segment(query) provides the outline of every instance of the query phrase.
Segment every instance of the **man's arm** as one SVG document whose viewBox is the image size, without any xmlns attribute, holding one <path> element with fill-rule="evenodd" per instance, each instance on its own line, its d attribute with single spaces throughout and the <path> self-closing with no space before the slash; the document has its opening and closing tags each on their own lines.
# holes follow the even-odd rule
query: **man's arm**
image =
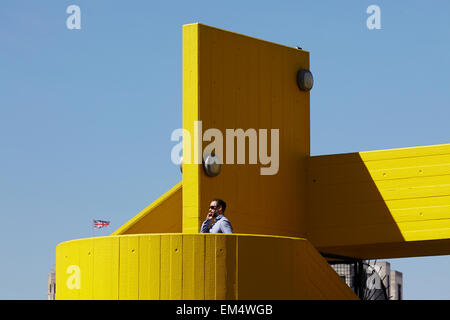
<svg viewBox="0 0 450 320">
<path fill-rule="evenodd" d="M 227 220 L 222 220 L 220 226 L 222 233 L 233 233 L 233 229 L 231 223 Z"/>
<path fill-rule="evenodd" d="M 209 233 L 209 226 L 211 222 L 211 221 L 212 220 L 208 219 L 206 220 L 202 223 L 200 234 L 201 233 Z"/>
</svg>

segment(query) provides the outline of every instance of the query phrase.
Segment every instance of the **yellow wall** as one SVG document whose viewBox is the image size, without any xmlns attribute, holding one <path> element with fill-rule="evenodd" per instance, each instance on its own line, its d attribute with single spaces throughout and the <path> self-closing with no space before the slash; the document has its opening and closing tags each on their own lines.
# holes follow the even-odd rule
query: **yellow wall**
<svg viewBox="0 0 450 320">
<path fill-rule="evenodd" d="M 145 235 L 112 236 L 70 241 L 58 245 L 56 255 L 57 263 L 56 292 L 58 299 L 220 299 L 356 299 L 355 295 L 307 240 L 298 238 L 211 234 L 149 234 Z M 67 272 L 79 266 L 79 273 Z M 78 278 L 80 287 L 73 286 Z"/>
<path fill-rule="evenodd" d="M 114 232 L 111 234 L 114 235 L 145 233 L 178 232 L 182 232 L 182 182 L 180 182 L 143 210 Z"/>
<path fill-rule="evenodd" d="M 378 258 L 446 254 L 450 254 L 450 219 L 450 145 L 441 145 L 311 157 L 309 164 L 308 179 L 308 238 L 320 251 L 364 258 Z"/>
<path fill-rule="evenodd" d="M 299 91 L 296 81 L 297 72 L 301 69 L 309 69 L 309 52 L 198 24 L 183 26 L 183 128 L 191 132 L 191 163 L 194 163 L 194 121 L 202 121 L 203 132 L 210 128 L 217 128 L 223 133 L 224 143 L 222 162 L 226 160 L 226 129 L 268 129 L 268 141 L 271 137 L 270 129 L 279 129 L 279 172 L 275 175 L 260 175 L 260 168 L 268 165 L 261 165 L 258 157 L 257 164 L 250 164 L 247 156 L 246 165 L 237 164 L 237 151 L 235 151 L 235 164 L 224 164 L 220 175 L 213 178 L 206 176 L 200 164 L 187 164 L 184 157 L 183 170 L 183 233 L 197 233 L 208 211 L 211 198 L 221 198 L 228 203 L 226 215 L 231 221 L 236 233 L 281 235 L 302 237 L 306 232 L 304 217 L 306 206 L 306 161 L 309 154 L 309 92 Z M 211 143 L 205 140 L 203 147 Z"/>
</svg>

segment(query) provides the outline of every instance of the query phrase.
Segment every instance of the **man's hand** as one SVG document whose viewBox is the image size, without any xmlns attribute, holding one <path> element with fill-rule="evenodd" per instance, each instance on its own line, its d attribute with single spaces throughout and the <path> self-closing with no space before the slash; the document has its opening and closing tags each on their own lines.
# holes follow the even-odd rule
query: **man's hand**
<svg viewBox="0 0 450 320">
<path fill-rule="evenodd" d="M 212 219 L 214 214 L 212 213 L 214 212 L 209 212 L 207 216 L 207 220 L 211 220 Z"/>
</svg>

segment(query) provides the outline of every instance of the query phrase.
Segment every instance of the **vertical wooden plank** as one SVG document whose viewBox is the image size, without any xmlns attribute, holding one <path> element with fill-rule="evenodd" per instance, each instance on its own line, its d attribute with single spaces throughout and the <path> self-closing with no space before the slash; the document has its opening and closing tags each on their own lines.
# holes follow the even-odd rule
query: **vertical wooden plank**
<svg viewBox="0 0 450 320">
<path fill-rule="evenodd" d="M 156 300 L 160 299 L 160 284 L 161 252 L 161 236 L 157 235 L 140 236 L 140 251 L 139 268 L 140 272 L 139 285 L 139 299 L 145 299 Z"/>
<path fill-rule="evenodd" d="M 235 236 L 225 235 L 226 259 L 226 289 L 227 287 L 225 299 L 228 300 L 232 300 L 237 299 L 237 237 Z"/>
<path fill-rule="evenodd" d="M 138 291 L 139 289 L 139 236 L 122 236 L 119 243 L 120 247 L 119 288 L 119 299 L 134 300 L 138 299 L 139 295 Z"/>
<path fill-rule="evenodd" d="M 92 299 L 93 293 L 93 264 L 94 250 L 93 245 L 95 240 L 92 238 L 80 242 L 80 268 L 82 271 L 82 286 L 80 292 L 79 299 L 88 300 Z"/>
<path fill-rule="evenodd" d="M 149 236 L 140 236 L 139 239 L 139 289 L 138 291 L 139 295 L 138 299 L 141 300 L 149 299 L 150 282 L 149 279 L 149 267 L 151 264 L 149 257 L 148 246 L 149 248 Z"/>
<path fill-rule="evenodd" d="M 202 235 L 196 235 L 194 238 L 194 268 L 193 279 L 195 286 L 195 292 L 194 299 L 198 299 L 202 300 L 205 299 L 205 288 L 204 284 L 205 280 L 205 237 Z"/>
<path fill-rule="evenodd" d="M 215 235 L 215 250 L 216 256 L 215 279 L 216 299 L 221 300 L 229 300 L 236 299 L 237 295 L 237 285 L 236 270 L 237 266 L 236 261 L 236 236 L 220 235 Z"/>
<path fill-rule="evenodd" d="M 205 250 L 204 267 L 205 273 L 204 271 L 205 300 L 212 300 L 216 299 L 215 292 L 216 280 L 215 282 L 216 271 L 215 273 L 216 265 L 215 267 L 216 262 L 215 243 L 215 239 L 214 235 L 208 234 L 204 235 L 205 239 Z"/>
<path fill-rule="evenodd" d="M 205 255 L 204 252 L 205 248 L 203 235 L 183 235 L 183 293 L 182 298 L 186 300 L 202 300 L 205 296 L 205 289 L 204 285 L 205 275 L 204 271 L 205 265 L 204 259 Z"/>
<path fill-rule="evenodd" d="M 227 283 L 226 279 L 227 275 L 226 264 L 227 251 L 226 244 L 226 240 L 224 236 L 214 235 L 215 241 L 215 258 L 216 262 L 215 267 L 215 299 L 219 300 L 223 300 L 227 298 L 226 291 L 227 293 Z"/>
<path fill-rule="evenodd" d="M 94 243 L 94 259 L 93 268 L 94 272 L 93 283 L 93 299 L 110 300 L 114 300 L 119 298 L 119 238 L 115 237 L 103 237 L 101 238 L 97 238 Z"/>
<path fill-rule="evenodd" d="M 170 255 L 171 255 L 170 248 L 170 235 L 161 235 L 161 244 L 160 255 L 161 253 L 160 259 L 161 263 L 160 282 L 160 300 L 166 300 L 170 299 L 170 293 L 171 267 L 170 260 L 171 262 Z"/>
<path fill-rule="evenodd" d="M 183 244 L 183 240 L 182 235 L 170 235 L 170 246 L 171 254 L 170 261 L 171 269 L 170 267 L 171 272 L 170 295 L 170 299 L 178 300 L 182 299 L 182 285 L 183 271 L 182 264 Z"/>
<path fill-rule="evenodd" d="M 151 265 L 150 272 L 151 289 L 150 294 L 151 299 L 160 299 L 161 275 L 161 235 L 156 237 L 152 237 L 151 240 L 149 249 Z"/>
<path fill-rule="evenodd" d="M 195 238 L 198 236 L 190 235 L 184 235 L 183 238 L 183 253 L 182 258 L 183 270 L 182 285 L 183 289 L 182 294 L 182 298 L 186 300 L 191 300 L 195 299 L 195 287 L 200 284 L 195 283 L 194 277 L 195 263 L 195 257 L 196 251 L 194 245 Z"/>
</svg>

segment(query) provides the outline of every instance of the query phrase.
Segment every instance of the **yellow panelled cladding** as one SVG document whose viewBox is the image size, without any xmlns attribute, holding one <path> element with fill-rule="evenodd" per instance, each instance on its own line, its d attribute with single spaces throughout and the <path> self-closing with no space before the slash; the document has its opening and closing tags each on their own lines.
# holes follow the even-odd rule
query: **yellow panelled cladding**
<svg viewBox="0 0 450 320">
<path fill-rule="evenodd" d="M 311 157 L 308 176 L 309 203 L 308 212 L 308 238 L 319 250 L 327 252 L 365 258 L 378 258 L 443 254 L 450 254 L 450 208 L 450 145 L 431 146 L 375 151 L 347 154 Z M 428 246 L 424 246 L 423 241 L 429 241 Z"/>
<path fill-rule="evenodd" d="M 355 295 L 307 240 L 298 238 L 241 235 L 205 234 L 149 234 L 145 235 L 112 236 L 70 241 L 57 246 L 57 299 L 184 299 L 189 300 L 206 299 L 210 300 L 257 299 L 356 299 Z M 71 286 L 73 273 L 67 273 L 71 265 L 79 268 L 79 287 Z M 94 270 L 96 266 L 102 265 L 102 269 Z"/>
<path fill-rule="evenodd" d="M 119 263 L 119 239 L 116 237 L 99 238 L 86 239 L 69 241 L 58 245 L 56 251 L 56 284 L 57 288 L 56 299 L 68 299 L 73 300 L 84 299 L 119 299 L 118 285 Z"/>
<path fill-rule="evenodd" d="M 183 26 L 183 128 L 190 132 L 190 139 L 182 139 L 186 142 L 191 141 L 191 146 L 184 144 L 182 150 L 191 150 L 191 164 L 183 163 L 183 233 L 197 233 L 207 213 L 211 198 L 225 199 L 229 205 L 226 214 L 232 222 L 235 232 L 250 234 L 264 234 L 301 237 L 305 235 L 306 185 L 306 161 L 309 154 L 309 93 L 298 89 L 296 81 L 297 72 L 301 69 L 309 69 L 309 52 L 198 24 Z M 272 129 L 279 129 L 279 162 L 277 175 L 261 175 L 261 167 L 269 167 L 260 163 L 249 164 L 249 153 L 246 154 L 246 164 L 237 164 L 237 151 L 235 142 L 234 165 L 227 162 L 226 143 L 226 129 L 236 130 L 267 129 L 267 139 L 270 143 Z M 197 141 L 194 121 L 201 121 L 202 133 L 212 128 L 220 130 L 223 136 L 223 162 L 221 174 L 213 179 L 205 175 L 200 164 L 193 163 L 198 156 L 194 145 Z M 211 142 L 205 140 L 200 151 Z"/>
</svg>

